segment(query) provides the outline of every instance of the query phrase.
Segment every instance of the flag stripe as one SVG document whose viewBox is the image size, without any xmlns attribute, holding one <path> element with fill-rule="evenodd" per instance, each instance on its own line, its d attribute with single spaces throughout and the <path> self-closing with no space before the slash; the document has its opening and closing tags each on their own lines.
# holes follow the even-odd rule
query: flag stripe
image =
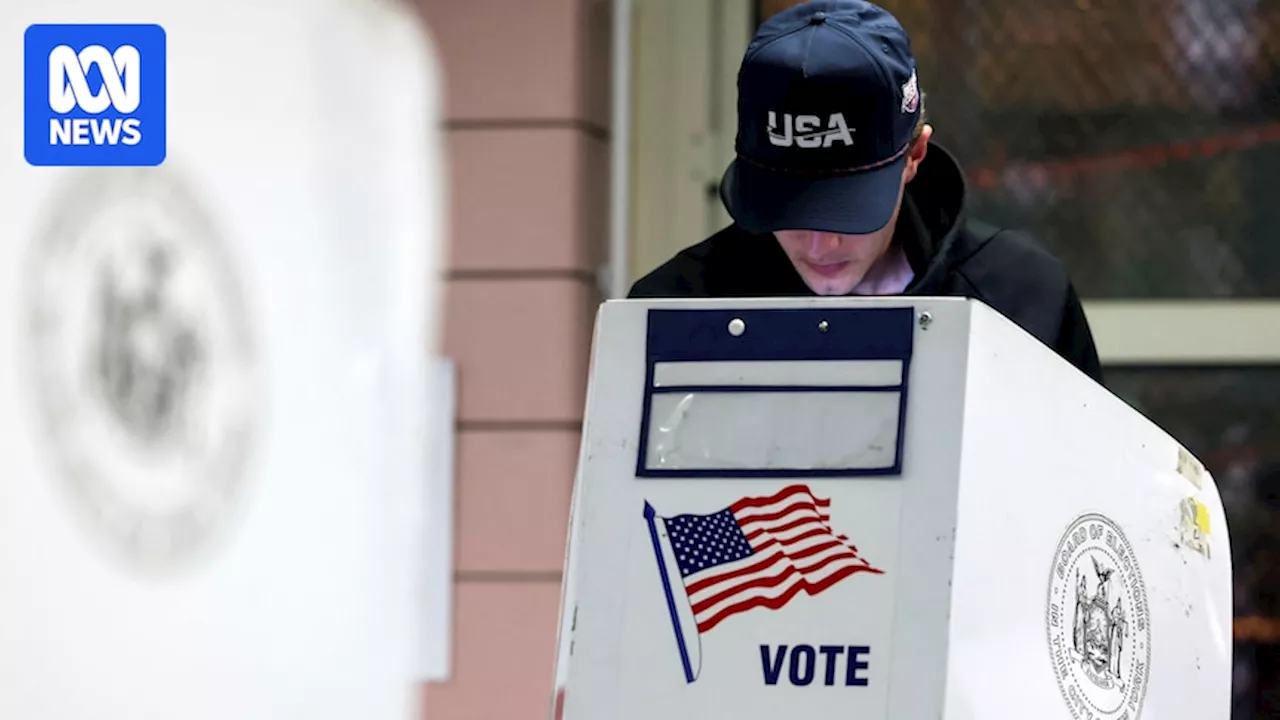
<svg viewBox="0 0 1280 720">
<path fill-rule="evenodd" d="M 779 535 L 798 528 L 807 528 L 815 525 L 822 531 L 830 532 L 830 528 L 825 524 L 827 519 L 795 513 L 787 515 L 787 522 L 781 522 L 766 526 L 754 523 L 742 522 L 742 529 L 749 540 L 762 534 L 767 533 Z"/>
<path fill-rule="evenodd" d="M 778 534 L 761 530 L 746 534 L 747 539 L 754 549 L 759 550 L 773 542 L 797 543 L 816 536 L 833 537 L 825 527 L 813 527 L 813 523 L 807 523 L 800 527 L 800 532 L 780 537 Z"/>
<path fill-rule="evenodd" d="M 811 520 L 815 512 L 820 523 L 834 534 L 834 530 L 830 528 L 830 514 L 824 510 L 830 507 L 830 499 L 817 499 L 804 486 L 794 486 L 774 496 L 766 498 L 750 498 L 737 502 L 730 508 L 739 519 L 744 531 L 750 536 L 753 532 L 757 532 L 756 526 L 761 523 L 770 526 L 775 525 L 774 519 L 783 517 L 789 512 L 809 510 L 808 516 Z M 849 537 L 839 534 L 838 539 L 846 542 Z M 786 507 L 784 511 L 778 511 L 777 507 Z"/>
<path fill-rule="evenodd" d="M 697 623 L 698 632 L 707 632 L 729 617 L 759 607 L 764 607 L 775 610 L 784 606 L 802 591 L 810 595 L 816 595 L 849 576 L 859 572 L 882 573 L 882 571 L 866 566 L 847 566 L 818 582 L 809 582 L 797 575 L 796 580 L 784 591 L 776 596 L 760 595 L 746 598 L 722 609 Z"/>
<path fill-rule="evenodd" d="M 762 570 L 782 555 L 795 560 L 803 559 L 827 549 L 837 548 L 852 557 L 857 558 L 856 553 L 849 550 L 847 546 L 831 539 L 830 535 L 819 529 L 814 531 L 787 538 L 776 538 L 765 536 L 751 543 L 757 554 L 744 560 L 712 568 L 686 578 L 686 587 L 691 595 L 718 584 Z"/>
<path fill-rule="evenodd" d="M 762 508 L 782 502 L 798 495 L 823 507 L 830 507 L 830 499 L 816 499 L 811 493 L 808 487 L 801 485 L 795 485 L 787 488 L 772 496 L 757 498 L 743 498 L 729 507 L 736 514 L 755 508 Z"/>
<path fill-rule="evenodd" d="M 840 562 L 858 565 L 867 565 L 861 559 L 837 552 L 828 552 L 810 562 L 801 565 L 786 557 L 774 557 L 767 565 L 752 572 L 742 574 L 732 586 L 711 594 L 703 594 L 696 597 L 692 595 L 694 613 L 697 615 L 725 599 L 757 587 L 771 587 L 794 574 L 808 576 L 820 574 L 831 563 Z"/>
<path fill-rule="evenodd" d="M 817 507 L 811 502 L 807 502 L 801 499 L 797 499 L 787 504 L 746 511 L 733 511 L 743 524 L 752 524 L 773 525 L 782 518 L 794 512 L 802 513 L 807 516 L 815 516 L 830 515 Z"/>
<path fill-rule="evenodd" d="M 775 527 L 784 523 L 784 517 L 804 518 L 824 522 L 829 521 L 829 512 L 817 507 L 811 502 L 806 502 L 801 499 L 795 499 L 786 503 L 780 503 L 763 508 L 747 511 L 733 511 L 734 515 L 745 528 L 767 527 Z"/>
</svg>

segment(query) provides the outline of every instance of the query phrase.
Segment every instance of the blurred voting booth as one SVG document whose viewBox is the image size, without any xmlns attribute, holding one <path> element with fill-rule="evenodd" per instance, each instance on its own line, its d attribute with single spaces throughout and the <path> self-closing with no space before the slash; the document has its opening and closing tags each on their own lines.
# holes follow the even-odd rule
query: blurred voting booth
<svg viewBox="0 0 1280 720">
<path fill-rule="evenodd" d="M 61 78 L 34 65 L 25 74 L 74 93 L 120 93 L 98 78 L 119 72 L 127 92 L 131 72 L 166 81 L 167 148 L 163 164 L 152 167 L 31 167 L 22 157 L 24 72 L 0 72 L 0 136 L 11 140 L 0 163 L 5 232 L 0 237 L 0 580 L 0 718 L 34 720 L 405 720 L 421 718 L 418 684 L 430 642 L 422 613 L 432 450 L 435 357 L 439 331 L 438 277 L 445 242 L 439 69 L 427 33 L 405 4 L 379 0 L 222 0 L 210 4 L 159 0 L 9 0 L 0 9 L 0 30 L 15 49 L 32 23 L 156 23 L 164 29 L 164 56 L 146 52 L 130 68 L 111 65 L 125 55 L 75 48 L 88 78 Z"/>
<path fill-rule="evenodd" d="M 1008 320 L 979 302 L 955 298 L 609 301 L 599 310 L 566 566 L 554 715 L 565 720 L 820 718 L 987 720 L 1123 720 L 1228 717 L 1231 679 L 1231 556 L 1223 510 L 1212 477 L 1175 440 Z"/>
</svg>

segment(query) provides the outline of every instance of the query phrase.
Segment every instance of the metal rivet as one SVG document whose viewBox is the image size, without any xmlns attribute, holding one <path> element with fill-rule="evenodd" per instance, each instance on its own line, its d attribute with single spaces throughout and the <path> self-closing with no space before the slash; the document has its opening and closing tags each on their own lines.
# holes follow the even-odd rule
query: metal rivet
<svg viewBox="0 0 1280 720">
<path fill-rule="evenodd" d="M 827 320 L 823 320 L 818 324 L 818 328 L 820 332 L 826 332 L 829 328 L 829 324 Z"/>
<path fill-rule="evenodd" d="M 733 318 L 728 324 L 728 331 L 733 337 L 741 336 L 745 331 L 745 322 L 739 318 Z"/>
<path fill-rule="evenodd" d="M 920 314 L 919 321 L 920 327 L 926 330 L 931 323 L 933 319 L 931 313 L 927 311 L 925 311 Z"/>
</svg>

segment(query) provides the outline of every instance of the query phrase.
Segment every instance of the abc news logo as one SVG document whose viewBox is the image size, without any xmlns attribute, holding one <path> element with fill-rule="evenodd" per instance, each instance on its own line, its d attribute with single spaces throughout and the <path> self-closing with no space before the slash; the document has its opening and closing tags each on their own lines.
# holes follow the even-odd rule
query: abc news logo
<svg viewBox="0 0 1280 720">
<path fill-rule="evenodd" d="M 29 164 L 40 166 L 154 166 L 162 163 L 167 153 L 166 98 L 166 34 L 159 25 L 31 25 L 25 35 L 24 149 Z"/>
<path fill-rule="evenodd" d="M 59 45 L 49 53 L 49 106 L 54 113 L 65 116 L 77 109 L 96 116 L 111 108 L 123 116 L 137 111 L 141 101 L 141 56 L 136 46 L 124 45 L 112 52 L 100 45 L 89 46 L 78 52 L 66 45 Z M 115 145 L 119 143 L 136 146 L 142 139 L 142 121 L 134 117 L 63 117 L 50 119 L 50 143 L 54 145 Z M 90 89 L 87 73 L 96 67 L 101 75 L 101 87 L 96 93 Z"/>
</svg>

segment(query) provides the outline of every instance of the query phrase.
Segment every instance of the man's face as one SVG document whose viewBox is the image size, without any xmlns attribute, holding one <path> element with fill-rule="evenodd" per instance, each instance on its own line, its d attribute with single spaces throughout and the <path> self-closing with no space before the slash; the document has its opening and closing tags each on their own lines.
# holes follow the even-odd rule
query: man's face
<svg viewBox="0 0 1280 720">
<path fill-rule="evenodd" d="M 782 230 L 774 233 L 784 251 L 800 276 L 815 294 L 828 296 L 848 295 L 862 280 L 870 269 L 885 253 L 891 242 L 895 223 L 891 222 L 884 229 L 868 235 L 846 235 L 806 230 Z"/>
<path fill-rule="evenodd" d="M 906 184 L 912 180 L 925 156 L 933 128 L 926 126 L 909 151 L 899 191 L 898 203 L 888 224 L 878 232 L 862 235 L 849 235 L 807 230 L 780 230 L 773 233 L 798 273 L 811 290 L 818 295 L 837 296 L 849 294 L 864 278 L 870 270 L 886 253 L 892 241 Z"/>
</svg>

